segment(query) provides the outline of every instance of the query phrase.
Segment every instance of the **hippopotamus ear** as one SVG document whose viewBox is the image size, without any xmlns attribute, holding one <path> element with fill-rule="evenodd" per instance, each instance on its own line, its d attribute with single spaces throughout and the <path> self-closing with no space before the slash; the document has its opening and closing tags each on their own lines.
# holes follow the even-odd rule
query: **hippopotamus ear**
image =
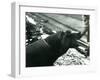
<svg viewBox="0 0 100 80">
<path fill-rule="evenodd" d="M 61 40 L 63 37 L 65 33 L 63 31 L 59 31 L 61 32 L 58 32 L 58 38 Z"/>
<path fill-rule="evenodd" d="M 65 37 L 69 37 L 68 36 L 70 37 L 71 36 L 71 32 L 72 31 L 68 30 L 65 32 L 62 31 L 58 32 L 58 37 L 60 40 Z"/>
<path fill-rule="evenodd" d="M 71 32 L 72 31 L 68 30 L 65 32 L 66 36 L 70 36 L 71 34 Z"/>
</svg>

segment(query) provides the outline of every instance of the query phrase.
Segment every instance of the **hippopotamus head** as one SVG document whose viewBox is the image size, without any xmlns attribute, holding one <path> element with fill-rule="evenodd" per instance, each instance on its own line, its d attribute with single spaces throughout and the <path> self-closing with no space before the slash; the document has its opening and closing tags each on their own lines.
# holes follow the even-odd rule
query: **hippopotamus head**
<svg viewBox="0 0 100 80">
<path fill-rule="evenodd" d="M 80 32 L 76 33 L 72 33 L 72 32 L 68 30 L 68 31 L 65 32 L 61 31 L 52 35 L 45 39 L 48 44 L 52 47 L 53 51 L 57 52 L 58 55 L 58 53 L 62 54 L 66 52 L 69 48 L 74 48 L 78 47 L 77 40 L 79 40 L 81 36 L 81 33 Z"/>
<path fill-rule="evenodd" d="M 60 46 L 61 44 L 60 51 L 61 53 L 65 53 L 69 48 L 75 48 L 79 46 L 77 42 L 77 40 L 79 40 L 81 36 L 81 33 L 80 32 L 76 33 L 72 33 L 71 31 L 65 31 L 67 32 L 63 32 L 61 36 L 60 34 L 59 37 L 61 41 Z"/>
</svg>

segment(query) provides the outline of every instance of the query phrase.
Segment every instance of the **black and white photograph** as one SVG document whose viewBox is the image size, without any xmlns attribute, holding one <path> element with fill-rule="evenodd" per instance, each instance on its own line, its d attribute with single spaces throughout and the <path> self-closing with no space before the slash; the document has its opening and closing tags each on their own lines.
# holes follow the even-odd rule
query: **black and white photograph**
<svg viewBox="0 0 100 80">
<path fill-rule="evenodd" d="M 12 51 L 11 60 L 12 74 L 14 77 L 31 76 L 40 76 L 45 75 L 43 76 L 56 75 L 60 75 L 65 74 L 63 75 L 76 74 L 94 72 L 97 66 L 96 66 L 98 62 L 96 59 L 97 59 L 98 55 L 95 51 L 96 51 L 96 43 L 97 45 L 96 39 L 97 35 L 96 28 L 97 30 L 96 23 L 96 9 L 91 7 L 92 8 L 85 7 L 65 6 L 67 7 L 59 6 L 43 6 L 35 5 L 31 3 L 12 3 L 12 24 L 11 28 L 12 32 Z"/>
<path fill-rule="evenodd" d="M 39 67 L 56 66 L 64 66 L 81 65 L 88 65 L 91 59 L 90 58 L 91 53 L 90 52 L 90 17 L 91 19 L 90 15 L 82 14 L 69 14 L 55 13 L 51 13 L 33 12 L 25 12 L 25 46 L 26 50 L 25 57 L 26 57 L 25 59 L 26 65 L 25 63 L 26 68 L 29 67 Z"/>
</svg>

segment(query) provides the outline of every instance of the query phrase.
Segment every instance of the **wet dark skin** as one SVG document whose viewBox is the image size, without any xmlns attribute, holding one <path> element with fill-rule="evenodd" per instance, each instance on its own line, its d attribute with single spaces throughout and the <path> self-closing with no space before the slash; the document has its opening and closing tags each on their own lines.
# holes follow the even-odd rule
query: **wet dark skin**
<svg viewBox="0 0 100 80">
<path fill-rule="evenodd" d="M 58 32 L 54 34 L 51 35 L 45 39 L 45 43 L 44 40 L 39 40 L 31 44 L 26 47 L 26 67 L 32 67 L 47 66 L 53 66 L 53 64 L 58 58 L 59 57 L 63 55 L 69 48 L 74 48 L 78 47 L 77 40 L 79 40 L 81 36 L 81 34 L 79 33 L 71 33 L 71 31 L 67 31 L 65 32 L 59 31 L 61 32 Z"/>
</svg>

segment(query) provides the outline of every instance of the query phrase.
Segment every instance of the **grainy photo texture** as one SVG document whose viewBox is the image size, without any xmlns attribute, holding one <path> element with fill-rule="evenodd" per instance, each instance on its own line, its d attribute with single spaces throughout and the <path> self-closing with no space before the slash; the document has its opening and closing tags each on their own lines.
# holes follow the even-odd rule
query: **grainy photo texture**
<svg viewBox="0 0 100 80">
<path fill-rule="evenodd" d="M 47 13 L 42 13 L 30 12 L 26 12 L 25 14 L 25 18 L 26 40 L 26 67 L 34 67 L 51 66 L 57 66 L 80 65 L 86 65 L 89 63 L 90 59 L 89 45 L 90 39 L 89 35 L 90 36 L 89 32 L 90 24 L 89 26 L 90 17 L 89 15 L 79 14 L 65 14 Z"/>
</svg>

